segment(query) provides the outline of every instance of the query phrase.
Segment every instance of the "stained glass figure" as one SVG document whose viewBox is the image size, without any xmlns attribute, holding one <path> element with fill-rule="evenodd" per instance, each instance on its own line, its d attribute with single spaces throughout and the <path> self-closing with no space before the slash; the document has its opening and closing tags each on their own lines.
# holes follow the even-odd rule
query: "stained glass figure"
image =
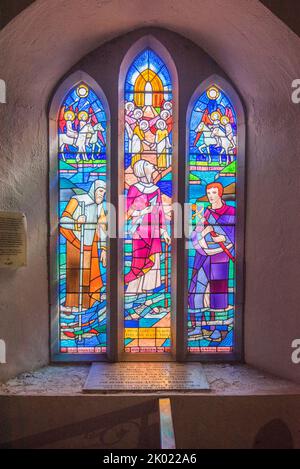
<svg viewBox="0 0 300 469">
<path fill-rule="evenodd" d="M 237 123 L 235 111 L 230 100 L 218 85 L 212 85 L 197 99 L 192 109 L 189 126 L 189 156 L 188 161 L 189 171 L 188 200 L 191 208 L 188 262 L 188 351 L 192 353 L 223 353 L 234 351 L 235 288 L 236 284 L 235 265 L 236 187 L 237 143 Z"/>
<path fill-rule="evenodd" d="M 106 266 L 107 262 L 106 215 L 106 176 L 107 168 L 106 139 L 107 119 L 101 100 L 86 83 L 82 82 L 72 88 L 65 97 L 60 109 L 58 121 L 58 166 L 59 188 L 59 237 L 57 258 L 59 278 L 59 309 L 60 353 L 106 353 Z"/>
<path fill-rule="evenodd" d="M 169 72 L 163 61 L 152 49 L 147 48 L 135 58 L 126 75 L 124 91 L 125 104 L 124 115 L 125 122 L 124 147 L 124 158 L 126 213 L 124 251 L 124 352 L 135 353 L 150 353 L 169 352 L 171 344 L 170 328 L 171 314 L 171 240 L 170 218 L 172 197 L 172 130 L 173 126 L 172 113 L 172 86 Z"/>
</svg>

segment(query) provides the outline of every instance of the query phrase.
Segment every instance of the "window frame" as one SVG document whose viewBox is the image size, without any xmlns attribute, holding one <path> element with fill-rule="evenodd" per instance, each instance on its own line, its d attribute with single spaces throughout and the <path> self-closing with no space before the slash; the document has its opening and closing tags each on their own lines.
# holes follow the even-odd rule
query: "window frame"
<svg viewBox="0 0 300 469">
<path fill-rule="evenodd" d="M 73 72 L 59 84 L 51 100 L 49 111 L 49 231 L 48 245 L 49 271 L 50 346 L 51 362 L 139 361 L 176 361 L 180 362 L 197 361 L 202 362 L 213 361 L 218 362 L 243 361 L 244 262 L 245 220 L 245 158 L 246 142 L 245 111 L 240 97 L 235 89 L 226 79 L 214 74 L 203 80 L 191 96 L 187 109 L 182 109 L 183 117 L 179 115 L 179 80 L 174 60 L 163 44 L 153 36 L 146 35 L 133 43 L 122 60 L 118 78 L 118 121 L 118 141 L 116 145 L 119 152 L 113 165 L 111 159 L 111 119 L 109 105 L 101 86 L 89 75 L 81 70 Z M 210 86 L 215 84 L 221 88 L 231 101 L 237 115 L 238 158 L 236 188 L 237 211 L 236 240 L 237 263 L 236 268 L 235 321 L 235 344 L 233 353 L 189 353 L 187 349 L 187 301 L 188 279 L 186 238 L 174 238 L 174 224 L 172 219 L 172 267 L 171 302 L 172 306 L 171 339 L 171 353 L 133 354 L 124 352 L 124 325 L 123 240 L 118 238 L 108 238 L 107 281 L 107 321 L 107 353 L 79 354 L 69 354 L 58 351 L 60 343 L 57 262 L 58 224 L 58 143 L 57 118 L 64 98 L 71 88 L 83 81 L 92 88 L 102 102 L 107 118 L 107 185 L 106 200 L 117 208 L 116 233 L 124 225 L 118 206 L 119 196 L 124 194 L 124 83 L 128 69 L 137 55 L 147 47 L 151 48 L 161 57 L 168 69 L 172 79 L 173 109 L 173 139 L 172 143 L 173 187 L 172 203 L 178 203 L 183 207 L 187 200 L 189 168 L 188 164 L 189 132 L 189 122 L 196 99 Z M 186 127 L 179 133 L 179 118 Z M 184 147 L 184 155 L 179 160 L 178 153 Z M 184 269 L 181 263 L 176 262 L 177 258 L 184 259 Z M 184 220 L 180 220 L 183 234 L 184 232 Z M 186 182 L 179 187 L 178 179 Z M 117 181 L 116 185 L 110 182 Z"/>
</svg>

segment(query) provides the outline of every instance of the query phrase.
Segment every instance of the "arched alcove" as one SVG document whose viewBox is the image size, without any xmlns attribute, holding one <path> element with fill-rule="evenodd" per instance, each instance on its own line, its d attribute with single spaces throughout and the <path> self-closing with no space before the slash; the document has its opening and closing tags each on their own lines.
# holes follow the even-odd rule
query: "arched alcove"
<svg viewBox="0 0 300 469">
<path fill-rule="evenodd" d="M 41 0 L 25 10 L 0 32 L 2 75 L 8 86 L 8 103 L 0 106 L 3 180 L 0 191 L 1 205 L 6 210 L 21 210 L 27 212 L 29 268 L 12 273 L 1 272 L 2 295 L 2 308 L 11 313 L 9 322 L 6 314 L 1 315 L 1 330 L 7 344 L 8 364 L 1 366 L 1 379 L 5 379 L 21 371 L 47 363 L 49 359 L 48 344 L 44 342 L 48 332 L 47 253 L 47 103 L 55 85 L 79 60 L 96 47 L 128 31 L 146 26 L 142 17 L 147 17 L 147 26 L 153 25 L 175 31 L 189 39 L 210 54 L 210 71 L 206 70 L 208 76 L 214 73 L 229 75 L 243 99 L 248 117 L 247 159 L 246 249 L 245 356 L 247 362 L 291 379 L 298 379 L 298 366 L 292 363 L 290 345 L 294 339 L 298 316 L 299 292 L 297 285 L 297 221 L 288 214 L 298 212 L 298 199 L 286 197 L 286 188 L 291 185 L 297 187 L 298 180 L 295 168 L 298 144 L 296 139 L 299 107 L 290 101 L 290 77 L 297 78 L 299 74 L 299 38 L 257 1 L 249 2 L 228 1 L 222 15 L 213 15 L 220 5 L 217 1 L 194 2 L 186 0 L 174 6 L 169 1 L 163 4 L 133 1 L 120 18 L 118 1 L 100 3 L 96 1 L 89 2 L 89 15 L 85 15 L 83 2 L 49 2 Z M 103 67 L 102 74 L 106 94 L 116 109 L 118 92 L 109 86 L 110 80 Z M 69 21 L 73 28 L 64 28 L 64 9 L 68 9 Z M 187 89 L 180 96 L 180 105 L 187 101 Z M 195 90 L 194 72 L 189 71 L 191 85 Z M 117 73 L 120 60 L 116 58 L 113 67 Z M 224 22 L 232 25 L 230 35 L 224 26 Z M 185 122 L 179 122 L 179 135 L 185 126 Z M 215 17 L 215 28 L 211 30 L 211 17 Z M 127 44 L 123 43 L 120 53 L 124 55 Z M 18 324 L 19 328 L 10 328 L 11 321 Z M 185 175 L 179 167 L 179 180 Z M 224 70 L 213 70 L 217 63 Z M 104 62 L 104 48 L 99 58 Z M 272 233 L 273 243 L 265 233 Z M 179 47 L 180 53 L 184 56 L 184 48 Z M 58 33 L 64 29 L 64 39 Z M 283 261 L 278 269 L 278 257 Z M 11 132 L 12 121 L 16 132 Z M 110 44 L 105 51 L 113 50 Z M 194 61 L 189 62 L 194 71 Z M 184 152 L 184 145 L 178 150 Z M 115 57 L 119 57 L 114 48 Z"/>
<path fill-rule="evenodd" d="M 144 36 L 142 30 L 129 35 L 122 36 L 113 43 L 108 43 L 87 56 L 71 70 L 71 75 L 60 84 L 54 96 L 50 111 L 50 159 L 51 165 L 50 178 L 51 226 L 56 227 L 58 223 L 56 207 L 57 189 L 53 183 L 57 169 L 57 149 L 64 134 L 58 138 L 57 130 L 61 112 L 57 102 L 61 102 L 63 93 L 81 82 L 94 87 L 105 104 L 104 92 L 109 98 L 112 115 L 112 145 L 119 150 L 117 154 L 113 149 L 110 165 L 112 176 L 109 186 L 109 199 L 116 199 L 135 182 L 134 164 L 138 159 L 153 160 L 155 168 L 155 187 L 161 188 L 166 220 L 168 216 L 165 207 L 178 202 L 183 206 L 186 201 L 185 184 L 178 184 L 178 172 L 182 175 L 182 180 L 186 179 L 185 148 L 186 137 L 190 127 L 184 123 L 186 114 L 190 115 L 190 108 L 196 94 L 206 87 L 214 80 L 225 90 L 232 95 L 232 100 L 237 103 L 240 118 L 239 131 L 242 127 L 244 120 L 237 94 L 227 80 L 221 77 L 222 71 L 199 49 L 178 35 L 175 49 L 173 40 L 174 34 L 167 31 L 157 30 L 150 35 Z M 109 358 L 137 360 L 136 343 L 143 349 L 139 359 L 159 360 L 164 359 L 186 359 L 187 344 L 184 293 L 180 286 L 185 281 L 184 274 L 185 242 L 183 238 L 173 239 L 172 244 L 168 250 L 168 262 L 163 248 L 159 264 L 161 282 L 157 287 L 157 293 L 150 295 L 149 300 L 155 303 L 153 295 L 157 295 L 157 326 L 153 325 L 154 317 L 150 317 L 151 311 L 141 317 L 132 310 L 130 314 L 130 321 L 123 323 L 123 304 L 125 297 L 122 292 L 123 286 L 124 258 L 121 238 L 118 242 L 118 262 L 113 245 L 116 241 L 111 239 L 112 249 L 109 256 L 111 268 L 118 269 L 117 276 L 110 274 L 110 289 L 107 293 L 110 302 L 118 305 L 118 319 L 115 312 L 111 317 L 109 341 L 110 347 Z M 163 113 L 167 114 L 166 121 L 170 155 L 157 156 L 151 145 L 145 152 L 145 156 L 138 154 L 134 155 L 135 162 L 128 165 L 128 157 L 130 157 L 127 122 L 125 109 L 131 98 L 133 106 L 146 116 L 140 122 L 149 122 L 152 142 L 156 142 L 157 132 L 155 121 L 164 118 Z M 146 318 L 151 319 L 151 327 L 158 328 L 159 337 L 154 339 L 160 352 L 163 343 L 170 353 L 169 358 L 166 354 L 146 352 L 142 337 L 130 340 L 135 349 L 135 354 L 124 354 L 122 343 L 123 334 L 129 344 L 129 329 L 133 334 L 133 314 L 142 320 L 142 332 L 147 338 L 152 330 L 146 331 Z M 148 82 L 144 77 L 145 73 L 158 83 L 155 90 L 152 89 L 152 104 L 148 105 L 144 100 L 145 88 Z M 64 359 L 101 360 L 100 356 L 84 354 L 84 343 L 81 344 L 81 353 L 64 355 Z M 239 345 L 233 354 L 223 354 L 225 360 L 241 357 L 241 328 L 236 327 Z M 54 321 L 52 337 L 57 336 L 56 305 L 54 296 L 51 300 Z M 120 64 L 119 73 L 115 73 L 114 63 L 106 59 L 108 54 L 118 59 Z M 54 359 L 59 358 L 55 340 L 51 344 Z M 183 97 L 179 113 L 178 92 L 179 85 Z M 119 205 L 117 209 L 120 230 L 123 223 L 120 218 L 122 211 Z M 193 79 L 191 80 L 190 71 L 184 62 L 193 64 Z M 118 89 L 119 99 L 116 107 L 113 94 Z M 73 114 L 80 111 L 72 106 L 65 109 Z M 183 251 L 183 258 L 176 258 L 177 249 Z M 165 289 L 164 285 L 168 285 L 168 292 L 163 300 L 161 297 Z M 71 157 L 76 148 L 76 142 L 71 143 Z M 51 277 L 55 281 L 57 275 L 53 266 Z M 139 72 L 139 65 L 144 60 L 148 68 L 143 65 Z M 170 229 L 173 230 L 173 223 L 170 211 Z M 58 235 L 56 231 L 51 238 L 52 243 Z M 164 103 L 170 107 L 171 112 L 165 110 Z M 76 167 L 76 161 L 71 159 L 70 164 Z M 128 270 L 128 249 L 125 256 Z M 136 133 L 140 145 L 140 130 Z M 85 191 L 86 187 L 82 185 L 78 190 Z M 239 136 L 242 143 L 243 135 L 242 129 Z M 240 144 L 240 152 L 244 151 L 244 145 Z M 171 162 L 171 167 L 165 167 L 167 161 Z M 71 311 L 76 320 L 77 312 Z M 60 308 L 66 308 L 68 300 Z M 165 314 L 169 317 L 167 326 Z M 184 61 L 181 53 L 185 50 Z M 240 183 L 243 188 L 243 181 L 241 176 Z M 204 354 L 197 359 L 205 359 Z M 131 127 L 134 118 L 130 117 Z M 242 309 L 241 299 L 238 307 Z M 142 303 L 136 298 L 136 304 Z M 74 124 L 70 123 L 73 132 Z M 239 229 L 242 235 L 242 224 Z M 180 71 L 178 76 L 176 65 Z M 80 153 L 76 156 L 80 161 Z M 239 296 L 243 297 L 239 288 Z M 158 75 L 154 74 L 157 67 Z M 51 248 L 52 256 L 55 249 Z M 72 334 L 71 328 L 67 335 Z M 243 159 L 241 154 L 241 169 Z M 123 56 L 122 50 L 127 51 Z M 240 286 L 243 279 L 239 279 Z M 150 343 L 148 337 L 145 342 Z M 159 315 L 161 309 L 163 316 Z"/>
</svg>

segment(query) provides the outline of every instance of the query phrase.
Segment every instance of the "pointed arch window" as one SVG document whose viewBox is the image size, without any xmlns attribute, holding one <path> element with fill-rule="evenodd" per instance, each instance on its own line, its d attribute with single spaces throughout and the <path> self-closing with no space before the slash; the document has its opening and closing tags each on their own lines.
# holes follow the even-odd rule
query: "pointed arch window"
<svg viewBox="0 0 300 469">
<path fill-rule="evenodd" d="M 201 85 L 192 98 L 189 109 L 187 122 L 188 132 L 187 167 L 188 185 L 188 201 L 190 205 L 188 258 L 187 329 L 187 346 L 189 354 L 236 356 L 240 349 L 240 312 L 242 289 L 242 267 L 243 261 L 242 220 L 243 216 L 239 202 L 243 202 L 243 190 L 242 171 L 244 163 L 243 158 L 243 115 L 239 99 L 234 91 L 224 80 L 214 78 Z M 237 246 L 237 235 L 240 242 Z M 241 200 L 236 196 L 241 194 Z"/>
<path fill-rule="evenodd" d="M 51 301 L 55 319 L 52 340 L 54 344 L 53 351 L 56 358 L 65 356 L 86 358 L 87 354 L 105 354 L 107 350 L 107 281 L 108 249 L 106 212 L 107 188 L 109 121 L 109 113 L 105 98 L 99 87 L 89 76 L 81 72 L 70 77 L 63 84 L 54 97 L 50 113 L 51 176 L 50 182 L 52 191 L 51 247 L 53 256 L 52 268 L 56 282 Z"/>
<path fill-rule="evenodd" d="M 123 244 L 123 284 L 124 288 L 123 317 L 123 346 L 120 351 L 128 355 L 163 354 L 170 353 L 172 348 L 172 332 L 175 322 L 171 307 L 173 298 L 171 274 L 174 261 L 172 242 L 171 208 L 174 192 L 173 177 L 174 163 L 173 145 L 174 123 L 174 98 L 171 71 L 161 56 L 149 45 L 136 54 L 123 72 L 125 78 L 123 84 L 123 124 L 124 140 L 122 178 L 124 182 L 123 193 L 125 197 L 125 238 Z"/>
</svg>

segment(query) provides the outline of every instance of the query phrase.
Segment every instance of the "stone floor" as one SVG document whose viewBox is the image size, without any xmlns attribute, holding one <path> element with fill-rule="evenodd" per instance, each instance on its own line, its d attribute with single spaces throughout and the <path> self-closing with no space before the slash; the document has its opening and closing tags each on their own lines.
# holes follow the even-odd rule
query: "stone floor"
<svg viewBox="0 0 300 469">
<path fill-rule="evenodd" d="M 211 388 L 210 392 L 201 392 L 201 395 L 213 394 L 220 395 L 261 395 L 296 394 L 300 395 L 300 386 L 289 381 L 283 380 L 243 364 L 204 364 L 203 366 L 206 376 Z M 83 394 L 82 388 L 89 372 L 90 365 L 52 365 L 41 368 L 35 371 L 23 373 L 4 384 L 0 384 L 0 395 L 78 395 Z M 169 394 L 181 394 L 173 392 Z"/>
</svg>

